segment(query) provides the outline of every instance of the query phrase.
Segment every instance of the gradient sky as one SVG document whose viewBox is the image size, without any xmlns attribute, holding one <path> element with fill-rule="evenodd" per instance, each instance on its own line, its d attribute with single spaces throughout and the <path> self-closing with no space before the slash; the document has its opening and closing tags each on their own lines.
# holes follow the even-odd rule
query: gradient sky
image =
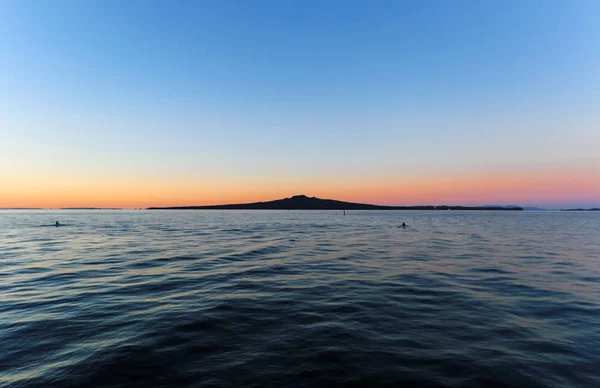
<svg viewBox="0 0 600 388">
<path fill-rule="evenodd" d="M 135 207 L 225 203 L 275 199 L 298 194 L 381 204 L 511 204 L 562 207 L 600 205 L 600 1 L 289 1 L 55 1 L 0 0 L 0 207 Z"/>
</svg>

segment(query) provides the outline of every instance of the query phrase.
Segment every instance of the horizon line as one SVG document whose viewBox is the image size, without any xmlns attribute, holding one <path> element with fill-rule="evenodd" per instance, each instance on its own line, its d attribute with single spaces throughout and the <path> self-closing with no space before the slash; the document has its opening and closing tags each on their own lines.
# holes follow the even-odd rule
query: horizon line
<svg viewBox="0 0 600 388">
<path fill-rule="evenodd" d="M 532 204 L 522 205 L 517 202 L 502 204 L 495 203 L 481 204 L 450 204 L 453 202 L 448 202 L 411 205 L 391 204 L 386 204 L 363 202 L 347 201 L 328 198 L 322 198 L 300 194 L 276 199 L 269 199 L 250 202 L 248 201 L 232 203 L 208 204 L 198 204 L 150 206 L 66 206 L 47 207 L 31 206 L 0 207 L 0 210 L 143 210 L 154 208 L 159 208 L 163 209 L 170 208 L 199 207 L 211 207 L 224 206 L 243 205 L 279 201 L 299 197 L 312 198 L 322 200 L 345 202 L 353 204 L 386 207 L 441 207 L 445 206 L 458 207 L 508 207 L 535 208 L 543 210 L 557 210 L 579 208 L 596 208 L 600 206 L 599 204 L 576 205 L 572 204 L 556 205 Z"/>
</svg>

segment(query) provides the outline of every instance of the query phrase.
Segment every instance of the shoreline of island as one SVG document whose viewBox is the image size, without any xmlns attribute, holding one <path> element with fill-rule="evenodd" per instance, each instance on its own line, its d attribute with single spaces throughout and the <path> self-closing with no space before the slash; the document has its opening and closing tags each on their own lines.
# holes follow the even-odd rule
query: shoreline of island
<svg viewBox="0 0 600 388">
<path fill-rule="evenodd" d="M 518 206 L 463 206 L 441 205 L 399 206 L 391 206 L 357 203 L 311 197 L 304 195 L 297 195 L 292 197 L 270 201 L 236 204 L 189 206 L 148 207 L 147 210 L 437 210 L 442 211 L 446 210 L 493 211 L 523 211 L 524 209 Z"/>
</svg>

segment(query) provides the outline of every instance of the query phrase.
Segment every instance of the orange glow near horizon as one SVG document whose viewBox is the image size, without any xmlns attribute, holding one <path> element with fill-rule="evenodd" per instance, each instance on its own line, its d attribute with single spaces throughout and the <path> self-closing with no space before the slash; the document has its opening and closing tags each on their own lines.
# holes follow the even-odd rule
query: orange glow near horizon
<svg viewBox="0 0 600 388">
<path fill-rule="evenodd" d="M 289 178 L 285 179 L 203 180 L 193 181 L 181 179 L 132 181 L 124 179 L 74 179 L 68 180 L 46 179 L 31 181 L 23 179 L 3 180 L 0 184 L 0 207 L 30 207 L 49 208 L 72 207 L 99 207 L 142 208 L 154 206 L 210 205 L 274 200 L 299 194 L 347 201 L 391 205 L 438 205 L 533 204 L 579 202 L 597 202 L 600 198 L 600 175 L 580 170 L 576 172 L 556 171 L 551 172 L 519 173 L 511 172 L 479 173 L 416 177 L 377 177 L 334 179 L 318 178 L 303 180 Z"/>
</svg>

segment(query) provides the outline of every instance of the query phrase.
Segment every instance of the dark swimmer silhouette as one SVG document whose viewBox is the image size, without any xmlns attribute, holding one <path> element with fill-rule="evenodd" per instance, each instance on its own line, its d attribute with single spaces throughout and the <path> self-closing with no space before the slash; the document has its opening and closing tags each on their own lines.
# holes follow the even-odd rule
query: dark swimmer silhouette
<svg viewBox="0 0 600 388">
<path fill-rule="evenodd" d="M 406 228 L 406 224 L 403 222 L 401 226 L 402 228 Z"/>
<path fill-rule="evenodd" d="M 61 226 L 61 225 L 58 220 L 57 222 L 56 220 L 55 225 L 56 227 Z"/>
</svg>

